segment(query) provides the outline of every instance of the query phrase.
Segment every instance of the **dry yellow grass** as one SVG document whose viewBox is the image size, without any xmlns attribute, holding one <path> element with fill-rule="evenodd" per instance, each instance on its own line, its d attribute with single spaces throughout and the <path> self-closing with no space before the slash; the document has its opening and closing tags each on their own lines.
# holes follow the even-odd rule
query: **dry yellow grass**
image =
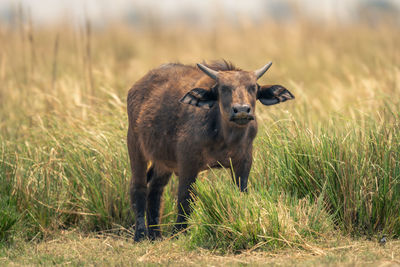
<svg viewBox="0 0 400 267">
<path fill-rule="evenodd" d="M 287 109 L 291 112 L 302 113 L 305 105 L 318 118 L 332 116 L 332 112 L 355 117 L 354 111 L 373 112 L 382 104 L 381 100 L 398 93 L 400 52 L 397 48 L 400 42 L 399 28 L 383 26 L 372 29 L 362 25 L 343 27 L 324 26 L 320 27 L 310 23 L 279 25 L 269 23 L 260 25 L 241 25 L 233 27 L 223 24 L 210 31 L 193 30 L 188 28 L 168 29 L 151 28 L 144 31 L 135 30 L 121 25 L 115 25 L 107 29 L 99 30 L 92 29 L 89 34 L 83 29 L 74 30 L 71 26 L 63 25 L 49 29 L 32 29 L 28 26 L 17 29 L 0 27 L 0 38 L 2 45 L 0 64 L 2 131 L 7 131 L 6 123 L 15 123 L 27 115 L 32 118 L 43 115 L 50 111 L 64 119 L 75 117 L 82 119 L 88 118 L 88 114 L 100 112 L 93 104 L 99 104 L 104 107 L 104 101 L 123 106 L 127 90 L 131 84 L 145 74 L 148 70 L 166 62 L 179 62 L 191 64 L 205 60 L 225 58 L 245 69 L 255 69 L 272 59 L 274 63 L 272 69 L 260 82 L 278 82 L 284 84 L 296 93 L 296 102 L 276 109 Z M 20 112 L 6 112 L 13 109 Z M 67 112 L 69 117 L 63 117 Z"/>
<path fill-rule="evenodd" d="M 84 236 L 74 232 L 64 232 L 59 234 L 50 241 L 23 243 L 19 246 L 0 255 L 0 265 L 24 266 L 35 265 L 65 265 L 80 266 L 84 265 L 95 266 L 151 266 L 160 264 L 170 266 L 228 266 L 261 265 L 285 266 L 289 265 L 304 266 L 319 266 L 323 265 L 336 266 L 395 266 L 400 265 L 400 241 L 389 240 L 384 247 L 377 244 L 376 240 L 360 240 L 356 241 L 346 238 L 326 243 L 324 247 L 315 247 L 307 251 L 294 249 L 288 249 L 267 252 L 253 251 L 244 251 L 239 254 L 219 254 L 212 251 L 199 248 L 195 250 L 186 250 L 181 242 L 186 242 L 185 238 L 178 240 L 168 240 L 151 243 L 146 241 L 138 244 L 126 239 L 114 236 L 94 235 Z"/>
</svg>

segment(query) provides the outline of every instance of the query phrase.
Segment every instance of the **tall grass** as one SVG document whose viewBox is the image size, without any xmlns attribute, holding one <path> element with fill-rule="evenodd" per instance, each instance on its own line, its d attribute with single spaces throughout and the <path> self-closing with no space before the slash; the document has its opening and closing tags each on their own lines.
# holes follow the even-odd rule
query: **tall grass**
<svg viewBox="0 0 400 267">
<path fill-rule="evenodd" d="M 194 228 L 191 233 L 192 244 L 214 248 L 238 250 L 261 246 L 267 248 L 290 246 L 307 248 L 307 240 L 317 241 L 330 237 L 338 231 L 345 234 L 373 236 L 382 232 L 398 238 L 400 231 L 400 138 L 398 121 L 399 113 L 383 122 L 367 119 L 362 127 L 355 121 L 350 125 L 344 125 L 342 119 L 332 119 L 326 125 L 316 126 L 313 132 L 305 126 L 299 127 L 296 120 L 291 119 L 277 122 L 262 129 L 262 133 L 256 142 L 256 154 L 250 181 L 250 191 L 248 195 L 239 193 L 229 181 L 228 174 L 221 182 L 219 174 L 198 183 L 194 189 L 199 194 L 193 206 L 195 211 L 190 220 Z M 338 130 L 337 125 L 343 127 Z"/>
<path fill-rule="evenodd" d="M 190 219 L 192 227 L 190 234 L 190 243 L 193 247 L 198 245 L 213 249 L 217 248 L 223 251 L 236 251 L 246 249 L 254 249 L 260 247 L 270 249 L 280 248 L 288 246 L 293 247 L 308 248 L 307 240 L 315 242 L 327 238 L 332 238 L 334 227 L 332 216 L 326 211 L 322 198 L 314 200 L 307 197 L 301 199 L 282 193 L 278 194 L 267 187 L 253 187 L 249 194 L 242 194 L 227 180 L 208 180 L 197 182 L 195 189 L 198 194 L 193 205 L 194 212 Z"/>
<path fill-rule="evenodd" d="M 7 27 L 0 27 L 1 50 L 0 59 L 0 242 L 17 236 L 28 239 L 44 238 L 61 229 L 76 228 L 84 232 L 129 229 L 135 220 L 129 206 L 128 187 L 130 174 L 125 139 L 127 124 L 125 97 L 130 85 L 150 69 L 168 61 L 194 63 L 206 59 L 225 58 L 245 69 L 255 69 L 271 59 L 275 63 L 261 83 L 279 83 L 289 88 L 296 97 L 295 101 L 271 107 L 258 106 L 259 133 L 254 145 L 254 162 L 250 178 L 250 194 L 241 194 L 234 187 L 225 171 L 211 171 L 201 174 L 195 188 L 198 193 L 190 221 L 189 237 L 191 246 L 236 250 L 259 247 L 269 249 L 291 246 L 306 248 L 335 234 L 371 235 L 382 232 L 396 237 L 400 236 L 400 144 L 399 124 L 400 62 L 398 29 L 391 26 L 371 29 L 363 26 L 318 26 L 306 22 L 295 25 L 279 25 L 271 24 L 230 26 L 223 23 L 212 31 L 184 28 L 173 31 L 161 27 L 139 32 L 120 24 L 101 30 L 88 26 L 78 31 L 68 24 L 47 28 L 21 27 L 19 34 Z M 174 178 L 165 191 L 162 219 L 163 229 L 168 233 L 176 215 L 176 181 Z"/>
</svg>

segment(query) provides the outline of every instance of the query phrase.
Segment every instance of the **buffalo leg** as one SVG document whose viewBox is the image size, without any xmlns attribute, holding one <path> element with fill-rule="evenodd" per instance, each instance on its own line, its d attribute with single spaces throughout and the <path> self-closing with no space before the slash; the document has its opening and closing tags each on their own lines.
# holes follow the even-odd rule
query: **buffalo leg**
<svg viewBox="0 0 400 267">
<path fill-rule="evenodd" d="M 134 240 L 139 241 L 146 237 L 145 212 L 146 208 L 147 188 L 146 174 L 147 164 L 142 154 L 137 147 L 134 136 L 128 131 L 128 150 L 130 158 L 130 162 L 132 174 L 132 177 L 130 185 L 130 191 L 131 205 L 134 211 L 135 215 L 135 231 Z"/>
<path fill-rule="evenodd" d="M 233 164 L 233 169 L 234 173 L 232 173 L 232 178 L 234 182 L 242 192 L 247 192 L 247 186 L 248 178 L 251 168 L 252 162 L 252 158 L 250 153 L 250 156 L 240 162 Z"/>
<path fill-rule="evenodd" d="M 193 185 L 195 181 L 197 176 L 197 172 L 196 172 L 189 175 L 184 175 L 184 173 L 180 173 L 179 179 L 178 198 L 178 215 L 175 227 L 175 231 L 178 232 L 186 228 L 188 226 L 187 225 L 186 221 L 191 212 L 190 205 L 189 206 L 191 199 L 192 201 L 191 193 L 192 185 Z"/>
<path fill-rule="evenodd" d="M 155 169 L 153 165 L 149 170 L 147 174 L 148 187 L 147 204 L 147 215 L 148 233 L 149 239 L 153 240 L 161 237 L 160 226 L 159 228 L 160 205 L 161 199 L 163 192 L 164 188 L 167 184 L 171 176 L 171 173 L 158 173 Z"/>
</svg>

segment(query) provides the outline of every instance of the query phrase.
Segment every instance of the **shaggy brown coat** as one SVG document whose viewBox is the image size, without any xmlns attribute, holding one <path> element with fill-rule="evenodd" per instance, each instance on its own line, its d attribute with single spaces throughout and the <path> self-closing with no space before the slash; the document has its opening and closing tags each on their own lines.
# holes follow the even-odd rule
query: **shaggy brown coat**
<svg viewBox="0 0 400 267">
<path fill-rule="evenodd" d="M 246 191 L 248 177 L 252 163 L 252 144 L 257 132 L 257 123 L 255 117 L 255 104 L 257 99 L 267 106 L 295 98 L 292 94 L 281 85 L 261 86 L 257 84 L 257 79 L 268 69 L 271 64 L 259 72 L 250 72 L 239 70 L 225 60 L 209 65 L 190 66 L 181 64 L 165 64 L 151 71 L 133 85 L 128 94 L 127 107 L 129 122 L 127 141 L 132 173 L 131 188 L 131 203 L 136 215 L 135 240 L 139 240 L 146 236 L 145 212 L 147 219 L 147 234 L 150 239 L 160 238 L 159 219 L 160 200 L 165 186 L 174 172 L 179 177 L 177 230 L 186 227 L 186 216 L 190 214 L 189 204 L 191 187 L 200 171 L 222 166 L 229 168 L 232 164 L 236 183 L 241 191 Z"/>
</svg>

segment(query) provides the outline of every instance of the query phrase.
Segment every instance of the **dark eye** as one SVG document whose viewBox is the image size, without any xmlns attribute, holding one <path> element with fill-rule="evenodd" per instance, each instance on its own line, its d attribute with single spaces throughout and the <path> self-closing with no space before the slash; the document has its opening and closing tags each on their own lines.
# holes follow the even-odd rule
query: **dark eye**
<svg viewBox="0 0 400 267">
<path fill-rule="evenodd" d="M 248 91 L 251 92 L 255 92 L 257 88 L 257 86 L 255 83 L 254 85 L 250 85 L 248 88 Z"/>
<path fill-rule="evenodd" d="M 228 92 L 232 91 L 232 88 L 228 86 L 224 85 L 221 87 L 221 91 L 224 92 Z"/>
</svg>

